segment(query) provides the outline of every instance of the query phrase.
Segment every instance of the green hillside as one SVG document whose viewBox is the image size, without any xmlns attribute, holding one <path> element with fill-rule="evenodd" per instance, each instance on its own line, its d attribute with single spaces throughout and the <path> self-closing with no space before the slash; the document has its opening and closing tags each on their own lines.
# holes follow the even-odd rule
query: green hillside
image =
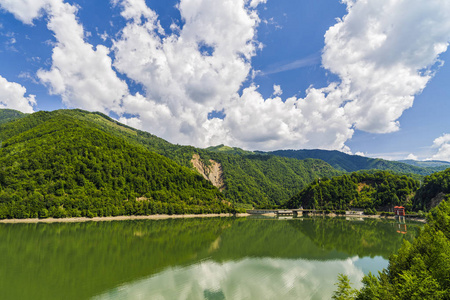
<svg viewBox="0 0 450 300">
<path fill-rule="evenodd" d="M 416 194 L 413 200 L 413 205 L 416 210 L 422 210 L 426 211 L 438 205 L 440 201 L 444 199 L 448 199 L 450 192 L 450 168 L 443 171 L 435 173 L 425 177 L 423 184 Z"/>
<path fill-rule="evenodd" d="M 371 274 L 365 276 L 362 280 L 363 286 L 360 291 L 355 291 L 355 297 L 347 297 L 344 299 L 442 299 L 450 299 L 450 206 L 447 202 L 443 201 L 440 205 L 432 210 L 428 216 L 428 223 L 415 239 L 412 243 L 405 241 L 398 253 L 391 256 L 389 262 L 388 268 L 379 273 L 378 276 Z M 349 286 L 345 287 L 341 283 L 339 292 L 350 292 L 351 288 Z"/>
<path fill-rule="evenodd" d="M 162 213 L 185 213 L 224 212 L 232 210 L 221 193 L 207 181 L 188 168 L 180 166 L 167 158 L 99 129 L 99 124 L 83 121 L 73 116 L 78 112 L 38 112 L 20 119 L 0 125 L 0 139 L 2 143 L 0 150 L 0 218 L 57 217 L 132 215 Z"/>
<path fill-rule="evenodd" d="M 26 114 L 23 113 L 15 110 L 7 109 L 0 109 L 0 125 L 4 123 L 6 123 L 25 116 Z"/>
<path fill-rule="evenodd" d="M 208 147 L 206 150 L 214 152 L 218 152 L 230 154 L 243 155 L 248 155 L 255 154 L 254 152 L 241 149 L 241 148 L 236 147 L 232 147 L 221 144 L 222 145 Z"/>
<path fill-rule="evenodd" d="M 227 188 L 224 192 L 226 197 L 235 201 L 243 203 L 254 203 L 261 206 L 270 205 L 278 205 L 284 203 L 305 186 L 315 179 L 327 176 L 333 176 L 341 173 L 322 161 L 311 159 L 301 161 L 279 157 L 263 155 L 247 155 L 241 156 L 216 153 L 202 153 L 206 157 L 210 157 L 222 164 Z"/>
<path fill-rule="evenodd" d="M 178 165 L 193 169 L 191 161 L 194 154 L 198 154 L 207 166 L 210 159 L 220 163 L 223 171 L 223 179 L 225 186 L 223 194 L 231 203 L 244 203 L 261 206 L 281 204 L 289 199 L 303 187 L 315 179 L 326 176 L 332 176 L 341 174 L 323 161 L 310 159 L 303 161 L 281 157 L 256 154 L 244 151 L 239 155 L 227 153 L 227 151 L 211 151 L 190 146 L 175 145 L 168 142 L 147 132 L 141 131 L 124 125 L 101 113 L 93 113 L 80 110 L 58 110 L 50 112 L 43 111 L 32 114 L 1 127 L 0 132 L 0 141 L 6 141 L 11 138 L 15 138 L 31 130 L 30 136 L 35 133 L 36 137 L 42 135 L 41 131 L 33 129 L 49 122 L 58 123 L 57 118 L 69 118 L 78 124 L 87 126 L 91 129 L 101 132 L 109 137 L 114 137 L 130 146 L 148 150 L 166 157 L 177 163 Z M 65 132 L 58 135 L 63 140 Z"/>
<path fill-rule="evenodd" d="M 346 175 L 334 177 L 330 179 L 324 177 L 320 180 L 316 180 L 288 201 L 285 205 L 288 208 L 297 208 L 301 206 L 308 209 L 341 210 L 346 210 L 351 207 L 383 211 L 387 211 L 391 209 L 396 205 L 402 205 L 411 211 L 413 204 L 411 200 L 420 185 L 418 181 L 404 175 L 394 175 L 386 171 L 379 171 L 374 173 L 368 173 L 358 172 Z"/>
<path fill-rule="evenodd" d="M 408 163 L 363 157 L 364 156 L 350 155 L 339 151 L 321 150 L 316 149 L 314 150 L 281 150 L 269 152 L 265 152 L 268 154 L 298 159 L 304 159 L 309 158 L 320 159 L 326 162 L 336 169 L 348 172 L 353 172 L 361 170 L 368 170 L 372 169 L 385 170 L 390 170 L 394 172 L 406 174 L 407 173 L 422 175 L 428 175 L 446 168 L 446 166 L 426 165 L 413 165 Z"/>
<path fill-rule="evenodd" d="M 315 179 L 326 176 L 333 176 L 341 173 L 325 162 L 318 160 L 309 160 L 301 161 L 294 159 L 263 155 L 221 145 L 215 148 L 203 149 L 187 146 L 183 146 L 172 144 L 152 134 L 126 126 L 100 113 L 91 113 L 79 110 L 61 110 L 53 113 L 69 114 L 81 120 L 94 123 L 99 129 L 125 139 L 133 144 L 143 146 L 152 151 L 167 157 L 185 167 L 193 168 L 191 161 L 194 154 L 198 154 L 205 164 L 209 164 L 209 160 L 213 160 L 221 164 L 223 171 L 223 179 L 226 187 L 223 193 L 232 203 L 245 203 L 259 206 L 276 205 L 285 202 L 302 188 Z"/>
</svg>

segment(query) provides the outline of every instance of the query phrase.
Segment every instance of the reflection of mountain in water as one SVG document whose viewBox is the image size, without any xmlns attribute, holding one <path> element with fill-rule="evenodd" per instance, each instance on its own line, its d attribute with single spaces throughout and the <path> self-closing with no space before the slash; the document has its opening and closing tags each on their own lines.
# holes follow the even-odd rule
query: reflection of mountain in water
<svg viewBox="0 0 450 300">
<path fill-rule="evenodd" d="M 243 257 L 267 257 L 296 258 L 322 260 L 343 259 L 351 256 L 368 257 L 381 256 L 386 259 L 400 247 L 404 239 L 413 240 L 417 230 L 413 230 L 421 225 L 415 224 L 409 225 L 409 232 L 405 235 L 398 235 L 395 222 L 376 219 L 365 219 L 361 221 L 349 221 L 342 218 L 323 218 L 317 217 L 285 220 L 267 219 L 261 219 L 238 221 L 228 230 L 223 232 L 221 247 L 212 255 L 213 259 L 222 260 L 239 259 Z"/>
<path fill-rule="evenodd" d="M 150 221 L 133 221 L 41 224 L 0 224 L 0 299 L 87 299 L 97 294 L 121 284 L 154 274 L 170 266 L 190 264 L 205 257 L 210 246 L 233 222 L 232 218 L 214 219 L 207 218 L 203 219 L 181 219 Z"/>
<path fill-rule="evenodd" d="M 291 221 L 271 219 L 261 220 L 262 219 L 236 221 L 232 227 L 222 233 L 221 237 L 222 241 L 220 248 L 212 254 L 212 258 L 219 261 L 238 260 L 244 257 L 269 257 L 322 260 L 343 259 L 348 258 L 347 254 L 330 249 L 323 249 L 317 245 L 307 236 L 302 232 L 301 227 L 292 226 L 292 222 L 302 224 L 301 219 Z"/>
<path fill-rule="evenodd" d="M 126 283 L 135 281 L 174 267 L 186 267 L 209 259 L 220 265 L 227 262 L 240 261 L 250 258 L 268 258 L 288 260 L 345 260 L 348 256 L 381 255 L 385 258 L 399 247 L 403 237 L 411 237 L 409 226 L 407 235 L 397 234 L 395 229 L 391 224 L 362 222 L 354 223 L 336 219 L 254 220 L 226 218 L 216 219 L 181 219 L 150 221 L 136 221 L 45 224 L 0 224 L 0 299 L 54 299 L 64 295 L 64 299 L 86 299 Z M 202 296 L 208 299 L 220 298 L 220 294 L 207 289 Z"/>
<path fill-rule="evenodd" d="M 350 256 L 358 255 L 360 257 L 368 257 L 381 256 L 386 259 L 400 248 L 404 239 L 412 241 L 417 233 L 417 229 L 422 225 L 415 223 L 408 224 L 408 232 L 404 235 L 398 234 L 397 223 L 381 219 L 365 219 L 361 221 L 350 221 L 343 218 L 309 218 L 302 222 L 290 221 L 289 224 L 296 228 L 322 249 L 331 251 L 333 250 L 345 253 Z"/>
</svg>

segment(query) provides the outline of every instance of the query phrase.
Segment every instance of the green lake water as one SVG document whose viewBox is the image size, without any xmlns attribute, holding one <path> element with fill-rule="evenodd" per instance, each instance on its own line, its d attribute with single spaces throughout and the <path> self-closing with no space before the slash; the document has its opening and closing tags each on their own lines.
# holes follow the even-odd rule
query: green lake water
<svg viewBox="0 0 450 300">
<path fill-rule="evenodd" d="M 212 299 L 330 299 L 339 273 L 347 274 L 355 287 L 360 287 L 361 277 L 369 272 L 376 273 L 387 266 L 389 256 L 398 250 L 404 239 L 412 241 L 421 225 L 416 223 L 399 224 L 393 221 L 373 219 L 305 218 L 290 219 L 256 218 L 206 218 L 76 223 L 0 224 L 0 299 Z"/>
</svg>

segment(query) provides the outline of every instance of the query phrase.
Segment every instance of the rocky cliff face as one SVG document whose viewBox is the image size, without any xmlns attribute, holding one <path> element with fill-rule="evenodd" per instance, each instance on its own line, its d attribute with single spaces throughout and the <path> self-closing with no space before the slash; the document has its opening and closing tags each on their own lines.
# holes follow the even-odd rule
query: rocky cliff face
<svg viewBox="0 0 450 300">
<path fill-rule="evenodd" d="M 225 184 L 223 178 L 223 172 L 221 164 L 213 160 L 209 160 L 210 165 L 206 165 L 200 160 L 200 156 L 198 154 L 194 154 L 191 161 L 194 167 L 204 178 L 208 180 L 222 192 L 225 188 Z"/>
</svg>

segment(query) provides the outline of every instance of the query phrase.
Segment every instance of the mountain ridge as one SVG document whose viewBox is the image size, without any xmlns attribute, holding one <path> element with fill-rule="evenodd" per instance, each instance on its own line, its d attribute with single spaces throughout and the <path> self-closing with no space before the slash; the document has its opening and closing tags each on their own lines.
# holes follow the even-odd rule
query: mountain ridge
<svg viewBox="0 0 450 300">
<path fill-rule="evenodd" d="M 286 201 L 304 186 L 316 178 L 336 175 L 340 173 L 322 160 L 298 160 L 254 153 L 242 155 L 233 155 L 215 152 L 189 146 L 174 145 L 150 133 L 129 127 L 101 113 L 94 113 L 77 109 L 73 110 L 58 110 L 50 112 L 41 111 L 28 115 L 23 118 L 7 123 L 10 126 L 2 126 L 0 132 L 0 140 L 7 144 L 32 129 L 56 118 L 69 117 L 78 122 L 89 123 L 90 127 L 124 140 L 129 144 L 166 157 L 181 166 L 194 169 L 191 161 L 194 155 L 198 155 L 201 162 L 208 166 L 211 160 L 220 163 L 223 171 L 223 179 L 225 188 L 223 193 L 230 202 L 237 204 L 242 203 L 252 205 L 276 205 Z M 34 131 L 35 138 L 42 136 L 42 132 Z M 56 120 L 54 125 L 59 126 Z"/>
</svg>

